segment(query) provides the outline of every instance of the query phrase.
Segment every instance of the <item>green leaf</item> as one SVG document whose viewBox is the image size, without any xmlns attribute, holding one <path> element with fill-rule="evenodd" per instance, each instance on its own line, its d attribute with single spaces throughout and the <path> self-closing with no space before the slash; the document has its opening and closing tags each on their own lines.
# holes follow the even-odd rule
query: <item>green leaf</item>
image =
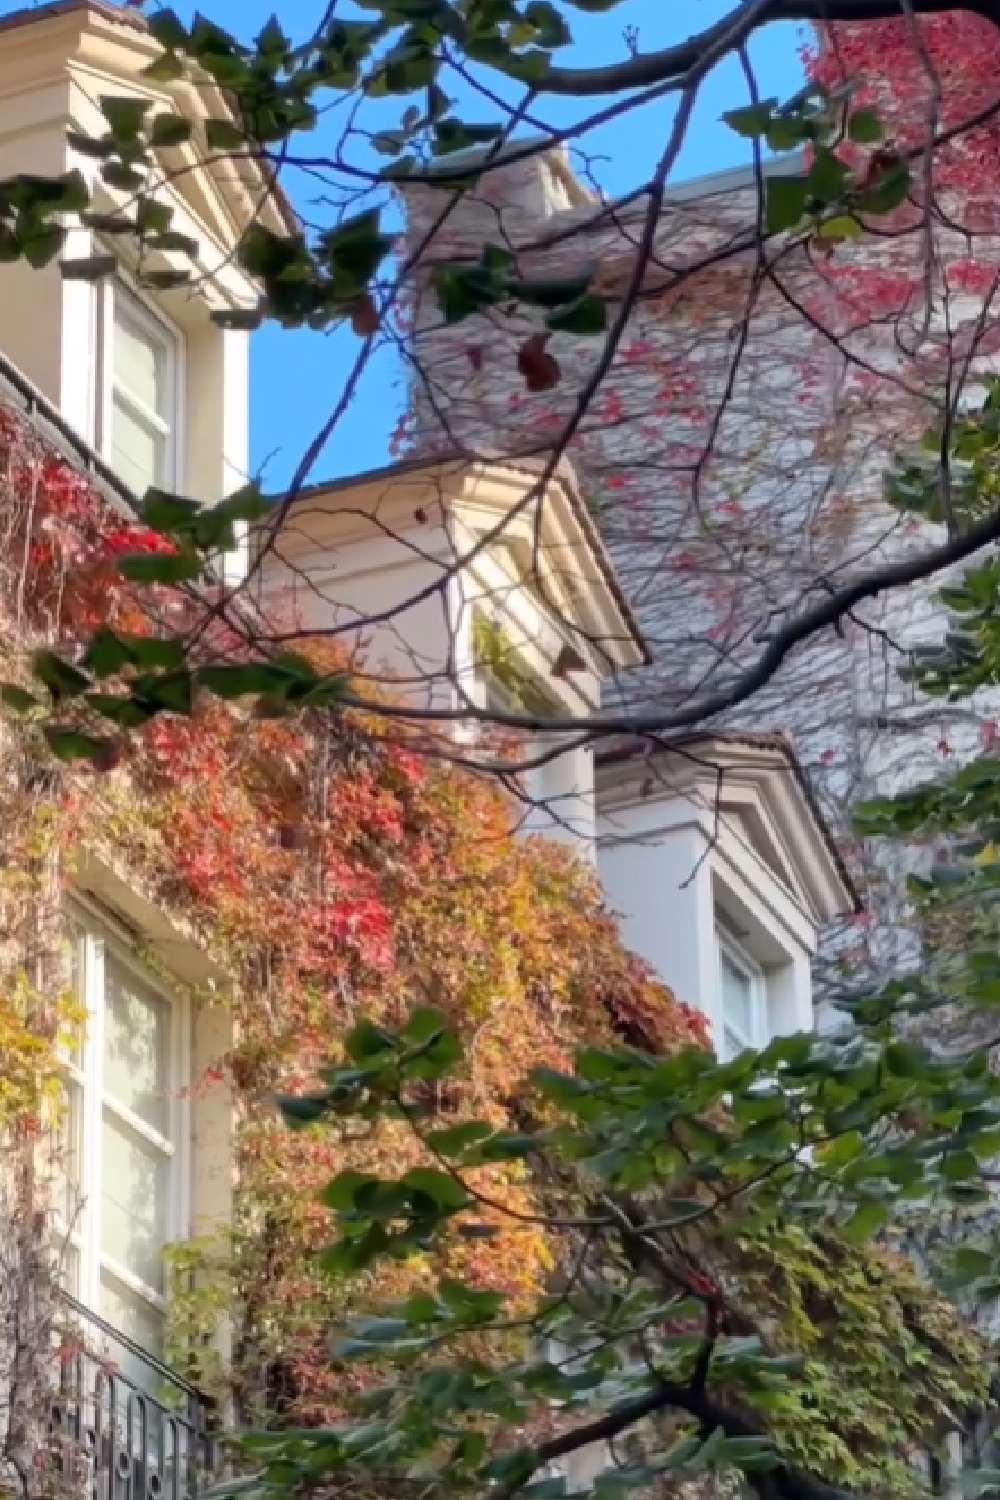
<svg viewBox="0 0 1000 1500">
<path fill-rule="evenodd" d="M 190 141 L 193 131 L 193 122 L 185 116 L 164 112 L 154 116 L 149 134 L 150 143 L 155 148 L 170 148 Z"/>
<path fill-rule="evenodd" d="M 195 238 L 175 230 L 168 230 L 161 233 L 148 237 L 147 244 L 149 248 L 158 251 L 180 253 L 196 259 L 200 250 L 200 242 Z M 182 273 L 186 283 L 188 273 Z"/>
<path fill-rule="evenodd" d="M 173 50 L 167 50 L 141 70 L 143 76 L 149 78 L 154 81 L 165 82 L 175 81 L 185 76 L 185 68 L 182 60 Z"/>
<path fill-rule="evenodd" d="M 363 1187 L 378 1182 L 378 1178 L 371 1174 L 358 1172 L 352 1169 L 346 1169 L 340 1173 L 320 1191 L 318 1197 L 326 1206 L 339 1212 L 346 1212 L 354 1209 L 358 1191 Z"/>
<path fill-rule="evenodd" d="M 246 148 L 247 142 L 246 133 L 234 121 L 227 119 L 209 119 L 205 125 L 206 136 L 208 145 L 211 150 L 225 152 L 241 150 Z"/>
<path fill-rule="evenodd" d="M 775 97 L 762 102 L 727 112 L 722 115 L 723 122 L 736 133 L 745 138 L 754 138 L 764 135 L 768 129 L 778 102 Z"/>
<path fill-rule="evenodd" d="M 858 1206 L 853 1214 L 841 1227 L 841 1233 L 846 1241 L 851 1244 L 860 1243 L 870 1238 L 882 1228 L 888 1219 L 888 1204 L 872 1199 L 865 1199 Z"/>
<path fill-rule="evenodd" d="M 221 699 L 232 701 L 245 697 L 263 695 L 281 691 L 288 683 L 288 673 L 271 663 L 262 662 L 230 665 L 208 666 L 199 669 L 197 675 L 199 685 Z"/>
<path fill-rule="evenodd" d="M 146 493 L 140 508 L 140 518 L 144 525 L 165 535 L 186 536 L 190 534 L 195 520 L 203 509 L 200 502 L 156 488 L 150 488 Z"/>
<path fill-rule="evenodd" d="M 66 239 L 66 231 L 63 227 L 47 223 L 21 235 L 21 248 L 27 263 L 36 269 L 41 269 L 48 265 L 61 251 Z"/>
<path fill-rule="evenodd" d="M 123 633 L 120 637 L 121 643 L 127 647 L 136 666 L 147 669 L 157 668 L 171 670 L 183 667 L 186 661 L 186 654 L 184 646 L 179 640 Z"/>
<path fill-rule="evenodd" d="M 91 687 L 91 680 L 89 676 L 61 658 L 56 653 L 47 650 L 36 653 L 33 662 L 34 673 L 47 689 L 55 702 L 80 696 Z"/>
<path fill-rule="evenodd" d="M 433 1168 L 414 1168 L 407 1172 L 401 1180 L 404 1186 L 416 1190 L 430 1198 L 442 1209 L 449 1211 L 458 1211 L 466 1207 L 471 1201 L 466 1190 L 458 1181 L 445 1171 Z"/>
<path fill-rule="evenodd" d="M 847 181 L 847 166 L 832 151 L 818 146 L 807 178 L 808 192 L 825 204 L 838 199 L 845 193 Z"/>
<path fill-rule="evenodd" d="M 352 1060 L 359 1063 L 369 1062 L 374 1058 L 393 1057 L 396 1051 L 393 1035 L 366 1018 L 358 1022 L 348 1035 L 345 1044 L 345 1051 Z"/>
<path fill-rule="evenodd" d="M 146 21 L 149 32 L 163 48 L 173 50 L 184 50 L 189 38 L 188 31 L 175 10 L 165 7 L 151 11 Z"/>
<path fill-rule="evenodd" d="M 80 760 L 97 760 L 108 750 L 111 742 L 77 730 L 52 726 L 46 726 L 42 731 L 52 753 L 60 760 L 68 763 Z"/>
<path fill-rule="evenodd" d="M 199 578 L 204 564 L 198 554 L 185 550 L 180 550 L 173 553 L 137 553 L 121 555 L 118 560 L 118 568 L 123 577 L 134 583 L 150 585 L 174 585 Z"/>
<path fill-rule="evenodd" d="M 554 311 L 547 316 L 546 324 L 550 329 L 583 336 L 590 336 L 603 333 L 607 325 L 607 310 L 605 301 L 600 297 L 591 293 L 586 293 L 576 301 Z"/>
<path fill-rule="evenodd" d="M 0 705 L 19 715 L 28 713 L 32 710 L 41 706 L 39 700 L 26 689 L 14 683 L 5 682 L 0 684 Z"/>
<path fill-rule="evenodd" d="M 861 211 L 878 215 L 891 213 L 905 202 L 909 191 L 910 169 L 905 159 L 899 159 L 891 166 L 887 167 L 876 184 L 858 195 L 857 206 Z"/>
<path fill-rule="evenodd" d="M 134 193 L 142 188 L 145 180 L 143 174 L 137 169 L 122 162 L 112 160 L 105 163 L 101 170 L 102 180 L 108 185 L 128 193 Z"/>
<path fill-rule="evenodd" d="M 491 1126 L 479 1121 L 467 1121 L 456 1125 L 432 1132 L 427 1137 L 427 1144 L 435 1153 L 447 1158 L 461 1157 L 469 1146 L 482 1142 L 494 1134 Z"/>
<path fill-rule="evenodd" d="M 87 257 L 82 257 L 61 261 L 59 268 L 63 280 L 93 282 L 115 276 L 118 268 L 118 262 L 115 256 L 108 254 L 101 254 Z"/>
<path fill-rule="evenodd" d="M 108 137 L 97 138 L 88 136 L 73 130 L 68 130 L 66 139 L 71 150 L 89 159 L 106 160 L 112 155 L 115 149 L 114 141 Z"/>
<path fill-rule="evenodd" d="M 294 1129 L 304 1128 L 319 1121 L 327 1112 L 327 1095 L 277 1096 L 275 1101 L 286 1123 Z"/>
<path fill-rule="evenodd" d="M 804 215 L 807 196 L 807 179 L 802 176 L 783 176 L 775 175 L 767 178 L 765 184 L 766 206 L 766 226 L 769 233 L 779 233 L 793 228 L 798 225 Z"/>
<path fill-rule="evenodd" d="M 158 709 L 189 716 L 193 710 L 194 677 L 185 667 L 177 670 L 157 675 L 145 675 L 134 682 L 133 691 Z"/>
<path fill-rule="evenodd" d="M 145 123 L 145 118 L 152 106 L 152 100 L 134 96 L 102 96 L 99 101 L 99 108 L 107 121 L 111 135 L 118 141 L 130 142 L 139 136 Z"/>
<path fill-rule="evenodd" d="M 855 238 L 863 233 L 863 226 L 857 218 L 849 214 L 839 214 L 825 220 L 818 226 L 817 233 L 819 237 L 839 240 Z"/>
<path fill-rule="evenodd" d="M 151 720 L 156 714 L 155 707 L 140 702 L 132 697 L 97 693 L 89 693 L 85 700 L 90 708 L 123 729 L 134 729 L 142 726 Z"/>
<path fill-rule="evenodd" d="M 82 659 L 82 666 L 96 678 L 105 678 L 119 673 L 133 662 L 132 651 L 109 627 L 100 627 L 93 636 Z"/>
<path fill-rule="evenodd" d="M 874 144 L 881 140 L 883 135 L 882 127 L 877 113 L 872 108 L 860 108 L 851 114 L 848 124 L 848 135 L 851 141 L 860 144 Z"/>
</svg>

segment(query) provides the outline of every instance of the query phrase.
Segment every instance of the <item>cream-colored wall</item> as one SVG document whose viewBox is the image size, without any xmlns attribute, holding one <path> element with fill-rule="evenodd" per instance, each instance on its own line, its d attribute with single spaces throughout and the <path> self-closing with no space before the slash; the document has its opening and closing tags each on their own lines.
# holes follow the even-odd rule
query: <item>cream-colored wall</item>
<svg viewBox="0 0 1000 1500">
<path fill-rule="evenodd" d="M 286 531 L 264 556 L 263 585 L 271 609 L 295 628 L 339 633 L 340 640 L 356 649 L 362 674 L 375 683 L 393 687 L 416 705 L 452 710 L 463 702 L 475 702 L 473 634 L 477 610 L 496 622 L 529 669 L 545 684 L 567 714 L 587 715 L 598 698 L 596 675 L 584 671 L 569 681 L 551 676 L 562 638 L 529 590 L 484 549 L 467 566 L 456 568 L 457 561 L 473 553 L 474 538 L 455 518 L 442 525 L 442 507 L 427 505 L 428 524 L 414 526 L 412 517 L 419 504 L 404 507 L 410 523 L 359 490 L 356 498 L 340 493 L 340 509 L 329 508 L 329 501 L 304 502 L 292 512 Z M 594 764 L 590 748 L 573 746 L 544 766 L 529 771 L 525 778 L 528 800 L 518 820 L 524 834 L 541 833 L 565 843 L 590 860 L 594 852 Z M 357 534 L 359 519 L 377 517 L 384 534 Z"/>
<path fill-rule="evenodd" d="M 471 616 L 456 608 L 455 592 L 444 580 L 452 545 L 440 528 L 430 527 L 413 543 L 399 536 L 372 537 L 344 542 L 342 527 L 333 526 L 325 544 L 292 551 L 281 544 L 264 558 L 263 585 L 278 626 L 317 632 L 340 641 L 353 653 L 361 680 L 392 686 L 418 705 L 450 709 L 456 701 L 448 667 L 450 649 L 458 660 L 467 657 Z"/>
<path fill-rule="evenodd" d="M 230 224 L 226 243 L 221 215 L 211 227 L 170 184 L 160 194 L 174 209 L 173 227 L 199 242 L 197 287 L 168 293 L 143 293 L 143 299 L 178 329 L 184 343 L 179 488 L 209 503 L 245 483 L 249 466 L 249 366 L 247 333 L 218 329 L 209 317 L 213 308 L 250 306 L 256 299 L 255 289 L 233 260 L 232 245 L 238 229 Z M 98 136 L 107 129 L 98 104 L 102 94 L 142 94 L 165 106 L 169 97 L 148 83 L 87 62 L 68 63 L 59 48 L 71 49 L 80 17 L 71 14 L 54 21 L 7 31 L 0 57 L 0 177 L 25 172 L 46 175 L 79 170 L 92 185 L 100 207 L 113 210 L 125 201 L 100 183 L 98 163 L 69 149 L 67 128 Z M 96 379 L 99 288 L 90 282 L 64 280 L 56 263 L 38 271 L 21 264 L 0 266 L 0 350 L 53 402 L 87 442 L 96 441 Z M 111 249 L 127 257 L 126 239 L 102 245 L 87 230 L 76 230 L 65 250 L 65 258 L 84 258 Z M 136 74 L 146 57 L 140 54 L 134 63 Z"/>
<path fill-rule="evenodd" d="M 717 912 L 723 912 L 740 934 L 741 943 L 766 973 L 769 1029 L 776 1035 L 814 1029 L 811 964 L 818 940 L 817 925 L 745 843 L 686 796 L 650 796 L 639 803 L 600 810 L 598 818 L 598 868 L 609 906 L 620 915 L 625 943 L 645 959 L 681 1000 L 698 1008 L 708 1019 L 713 1040 L 721 1040 L 721 1000 L 718 993 Z"/>
</svg>

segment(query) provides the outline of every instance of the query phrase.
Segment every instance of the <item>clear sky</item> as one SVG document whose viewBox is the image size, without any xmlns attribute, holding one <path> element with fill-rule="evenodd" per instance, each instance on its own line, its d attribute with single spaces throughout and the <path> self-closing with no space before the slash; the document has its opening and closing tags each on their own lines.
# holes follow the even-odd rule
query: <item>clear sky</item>
<svg viewBox="0 0 1000 1500">
<path fill-rule="evenodd" d="M 340 394 L 356 341 L 345 329 L 331 336 L 269 328 L 254 336 L 252 374 L 252 462 L 271 489 L 287 478 Z M 592 64 L 624 57 L 623 27 L 638 27 L 638 46 L 644 51 L 679 41 L 733 8 L 733 0 L 626 0 L 603 16 L 569 12 L 576 40 L 571 61 Z M 370 375 L 312 476 L 317 479 L 356 471 L 385 462 L 387 437 L 404 402 L 401 378 L 392 358 L 387 355 Z M 718 170 L 747 159 L 747 146 L 720 122 L 721 112 L 746 101 L 746 88 L 737 62 L 731 59 L 706 79 L 674 180 Z M 664 103 L 660 116 L 624 117 L 588 141 L 588 151 L 599 154 L 592 167 L 601 186 L 614 196 L 636 187 L 663 147 L 669 130 L 672 106 Z M 796 27 L 773 27 L 755 39 L 751 54 L 762 95 L 789 96 L 801 83 Z M 198 7 L 185 0 L 172 0 L 185 19 L 196 7 L 240 36 L 253 36 L 274 10 L 274 0 L 202 0 Z M 285 0 L 279 11 L 285 28 L 293 37 L 305 35 L 325 7 L 324 0 Z M 321 219 L 324 211 L 315 201 L 322 188 L 301 178 L 288 181 L 293 197 L 310 218 Z M 579 104 L 560 101 L 544 110 L 544 119 L 558 126 L 579 117 Z M 317 133 L 318 155 L 325 135 L 329 150 L 340 131 L 332 124 Z M 0 13 L 22 8 L 25 0 L 0 0 Z M 490 118 L 479 101 L 470 117 Z"/>
</svg>

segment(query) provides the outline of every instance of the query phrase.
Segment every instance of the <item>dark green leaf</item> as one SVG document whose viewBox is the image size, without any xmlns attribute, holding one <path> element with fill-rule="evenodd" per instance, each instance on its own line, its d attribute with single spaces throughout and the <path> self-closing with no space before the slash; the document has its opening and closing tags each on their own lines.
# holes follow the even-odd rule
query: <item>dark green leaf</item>
<svg viewBox="0 0 1000 1500">
<path fill-rule="evenodd" d="M 867 1198 L 860 1203 L 853 1214 L 842 1226 L 841 1232 L 847 1243 L 860 1243 L 870 1238 L 884 1226 L 888 1217 L 888 1206 L 883 1202 Z"/>
<path fill-rule="evenodd" d="M 209 119 L 205 126 L 207 142 L 210 150 L 226 152 L 245 149 L 247 142 L 245 133 L 234 121 L 226 119 Z"/>
<path fill-rule="evenodd" d="M 151 100 L 129 95 L 127 96 L 103 96 L 99 101 L 99 107 L 108 124 L 111 135 L 117 140 L 128 142 L 138 137 L 143 128 L 146 116 L 152 106 Z"/>
<path fill-rule="evenodd" d="M 168 148 L 182 144 L 190 140 L 193 132 L 193 122 L 184 116 L 163 112 L 154 117 L 149 134 L 150 144 L 156 148 Z"/>
<path fill-rule="evenodd" d="M 79 696 L 91 687 L 91 680 L 89 676 L 64 660 L 54 652 L 45 650 L 37 653 L 33 661 L 33 672 L 48 690 L 53 700 L 58 701 Z"/>
<path fill-rule="evenodd" d="M 877 114 L 872 108 L 862 108 L 853 112 L 848 122 L 848 135 L 853 142 L 861 144 L 873 144 L 882 139 L 883 131 Z"/>
<path fill-rule="evenodd" d="M 91 256 L 61 261 L 59 267 L 62 277 L 66 280 L 72 280 L 92 282 L 114 276 L 118 268 L 118 263 L 115 257 L 109 254 Z"/>
<path fill-rule="evenodd" d="M 125 554 L 118 559 L 118 567 L 123 577 L 134 583 L 172 585 L 199 578 L 203 567 L 202 559 L 195 553 L 182 550 L 172 553 L 141 553 Z"/>
<path fill-rule="evenodd" d="M 0 684 L 0 705 L 17 714 L 25 714 L 40 706 L 39 700 L 27 690 L 17 684 L 6 682 Z"/>
<path fill-rule="evenodd" d="M 467 1206 L 471 1200 L 463 1185 L 445 1171 L 433 1168 L 413 1168 L 402 1177 L 402 1182 L 407 1188 L 416 1189 L 433 1200 L 442 1210 L 457 1211 Z"/>
<path fill-rule="evenodd" d="M 771 123 L 772 117 L 777 105 L 777 99 L 772 98 L 756 104 L 723 113 L 722 119 L 734 132 L 745 138 L 753 138 L 764 135 Z"/>
<path fill-rule="evenodd" d="M 765 183 L 766 205 L 766 228 L 771 233 L 779 233 L 793 228 L 799 224 L 805 212 L 807 193 L 807 179 L 801 176 L 783 176 L 775 175 L 767 178 Z"/>
<path fill-rule="evenodd" d="M 587 292 L 575 301 L 550 313 L 546 319 L 546 326 L 555 331 L 560 331 L 583 336 L 590 336 L 603 333 L 607 325 L 607 305 L 601 297 Z"/>
<path fill-rule="evenodd" d="M 293 1129 L 303 1128 L 320 1120 L 327 1112 L 327 1095 L 304 1095 L 302 1096 L 277 1096 L 275 1101 L 284 1119 Z"/>
<path fill-rule="evenodd" d="M 111 742 L 77 730 L 52 726 L 46 726 L 43 730 L 43 734 L 53 754 L 65 763 L 80 760 L 98 760 L 108 751 Z"/>
<path fill-rule="evenodd" d="M 165 7 L 151 11 L 147 19 L 147 25 L 150 33 L 163 48 L 174 50 L 183 50 L 188 41 L 188 31 L 175 10 Z"/>
</svg>

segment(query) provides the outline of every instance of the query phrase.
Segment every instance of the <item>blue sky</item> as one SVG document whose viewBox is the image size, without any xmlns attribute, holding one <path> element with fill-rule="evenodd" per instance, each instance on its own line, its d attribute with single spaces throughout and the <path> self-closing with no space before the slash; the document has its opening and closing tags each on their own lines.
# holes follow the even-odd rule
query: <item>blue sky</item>
<svg viewBox="0 0 1000 1500">
<path fill-rule="evenodd" d="M 332 336 L 268 328 L 255 335 L 252 368 L 252 463 L 270 489 L 287 479 L 340 394 L 357 340 L 344 329 Z M 615 10 L 595 16 L 569 12 L 575 39 L 572 61 L 591 65 L 624 57 L 623 27 L 638 27 L 638 43 L 643 52 L 681 40 L 733 8 L 731 0 L 625 0 Z M 312 475 L 315 479 L 353 472 L 385 462 L 387 439 L 405 398 L 395 362 L 388 356 L 372 371 Z M 733 59 L 720 66 L 706 81 L 674 176 L 675 180 L 725 168 L 747 158 L 747 146 L 719 121 L 723 111 L 745 101 L 746 89 L 738 64 Z M 640 118 L 627 116 L 605 128 L 587 144 L 598 157 L 593 166 L 600 185 L 614 196 L 635 188 L 663 148 L 670 126 L 673 106 L 665 102 Z M 755 39 L 751 54 L 762 95 L 788 96 L 801 84 L 797 33 L 793 26 L 772 27 Z M 172 0 L 183 16 L 198 8 L 238 35 L 252 37 L 275 8 L 273 0 L 202 0 L 199 8 L 183 0 Z M 280 9 L 285 28 L 293 35 L 305 35 L 325 7 L 324 0 L 292 0 Z M 317 186 L 302 179 L 288 184 L 299 206 L 313 219 L 322 219 L 324 210 L 315 206 Z M 558 101 L 543 111 L 543 118 L 559 126 L 580 117 L 579 103 Z M 340 131 L 332 125 L 317 132 L 317 155 L 326 136 L 329 150 Z M 0 0 L 0 13 L 23 7 L 23 0 Z M 470 117 L 489 118 L 479 102 Z"/>
</svg>

